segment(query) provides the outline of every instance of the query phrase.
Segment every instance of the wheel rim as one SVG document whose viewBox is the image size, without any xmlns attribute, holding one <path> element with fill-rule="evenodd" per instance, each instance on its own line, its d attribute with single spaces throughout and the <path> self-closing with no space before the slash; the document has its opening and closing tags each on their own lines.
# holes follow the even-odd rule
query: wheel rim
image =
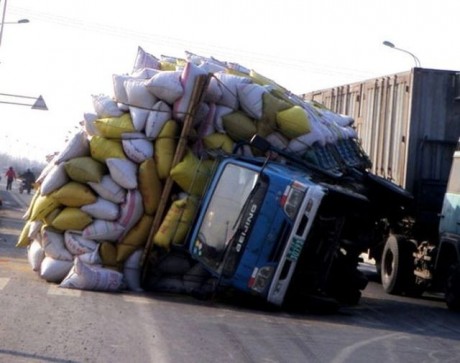
<svg viewBox="0 0 460 363">
<path fill-rule="evenodd" d="M 388 250 L 385 256 L 383 266 L 384 276 L 387 277 L 391 276 L 393 274 L 394 266 L 394 257 L 392 252 Z"/>
</svg>

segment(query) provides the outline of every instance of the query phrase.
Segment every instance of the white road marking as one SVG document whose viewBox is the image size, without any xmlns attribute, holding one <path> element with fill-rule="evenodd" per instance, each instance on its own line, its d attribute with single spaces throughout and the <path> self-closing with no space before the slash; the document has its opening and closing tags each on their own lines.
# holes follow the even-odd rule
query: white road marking
<svg viewBox="0 0 460 363">
<path fill-rule="evenodd" d="M 0 290 L 2 290 L 8 283 L 10 279 L 11 278 L 0 278 Z"/>
<path fill-rule="evenodd" d="M 152 303 L 152 299 L 148 299 L 148 298 L 142 296 L 124 295 L 123 296 L 123 300 L 127 302 L 131 302 L 141 304 L 148 304 Z"/>
<path fill-rule="evenodd" d="M 80 297 L 81 295 L 81 290 L 64 288 L 61 288 L 57 285 L 53 285 L 49 287 L 48 291 L 48 295 L 52 295 L 69 296 Z"/>
</svg>

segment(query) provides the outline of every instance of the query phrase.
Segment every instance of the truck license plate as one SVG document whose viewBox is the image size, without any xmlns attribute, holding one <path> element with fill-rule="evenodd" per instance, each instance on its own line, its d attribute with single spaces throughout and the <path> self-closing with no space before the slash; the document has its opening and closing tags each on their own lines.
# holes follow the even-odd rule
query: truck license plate
<svg viewBox="0 0 460 363">
<path fill-rule="evenodd" d="M 300 238 L 296 237 L 293 237 L 292 241 L 289 248 L 287 255 L 287 259 L 291 261 L 297 261 L 299 257 L 302 250 L 304 244 L 304 240 Z"/>
</svg>

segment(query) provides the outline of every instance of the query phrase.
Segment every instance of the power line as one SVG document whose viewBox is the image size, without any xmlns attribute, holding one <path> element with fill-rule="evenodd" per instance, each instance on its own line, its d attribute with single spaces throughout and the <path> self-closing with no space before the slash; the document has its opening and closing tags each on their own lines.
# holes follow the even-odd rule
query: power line
<svg viewBox="0 0 460 363">
<path fill-rule="evenodd" d="M 372 76 L 372 73 L 361 70 L 323 64 L 304 59 L 298 59 L 287 56 L 269 54 L 245 50 L 236 50 L 219 45 L 206 43 L 192 40 L 185 40 L 169 36 L 151 33 L 142 32 L 118 26 L 113 26 L 105 24 L 85 21 L 79 19 L 57 15 L 48 12 L 44 12 L 15 6 L 10 6 L 10 11 L 15 13 L 24 15 L 26 12 L 29 17 L 33 17 L 44 22 L 52 23 L 67 27 L 105 34 L 127 39 L 136 39 L 141 45 L 142 42 L 151 43 L 157 45 L 172 46 L 184 50 L 190 50 L 194 52 L 210 53 L 214 56 L 216 51 L 224 57 L 233 58 L 227 60 L 232 61 L 243 58 L 255 62 L 272 66 L 277 65 L 282 68 L 308 73 L 312 73 L 330 76 L 352 76 L 361 78 Z"/>
</svg>

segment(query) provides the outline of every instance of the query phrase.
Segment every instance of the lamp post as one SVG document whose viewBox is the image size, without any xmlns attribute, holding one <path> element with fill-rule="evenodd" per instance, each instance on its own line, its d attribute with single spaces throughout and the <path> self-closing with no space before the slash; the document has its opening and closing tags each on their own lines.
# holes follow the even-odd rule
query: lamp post
<svg viewBox="0 0 460 363">
<path fill-rule="evenodd" d="M 415 67 L 421 67 L 421 64 L 418 58 L 412 53 L 404 49 L 399 48 L 395 46 L 392 42 L 388 41 L 384 41 L 383 44 L 384 45 L 394 49 L 408 54 L 412 56 L 414 60 L 415 64 Z"/>
<path fill-rule="evenodd" d="M 7 4 L 7 0 L 4 0 L 3 8 L 2 17 L 0 24 L 0 46 L 1 46 L 3 34 L 3 29 L 5 24 L 21 24 L 28 23 L 31 22 L 27 19 L 21 19 L 17 21 L 13 22 L 5 22 L 6 8 Z"/>
</svg>

